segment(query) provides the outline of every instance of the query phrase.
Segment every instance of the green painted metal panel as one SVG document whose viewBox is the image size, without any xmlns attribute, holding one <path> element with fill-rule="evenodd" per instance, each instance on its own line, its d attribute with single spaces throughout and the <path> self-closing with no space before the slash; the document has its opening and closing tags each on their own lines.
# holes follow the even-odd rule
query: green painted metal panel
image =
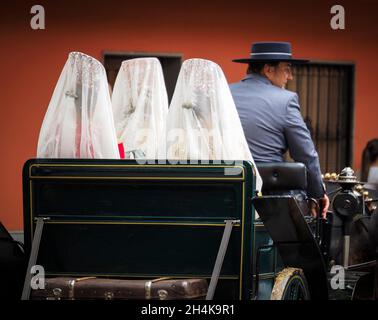
<svg viewBox="0 0 378 320">
<path fill-rule="evenodd" d="M 254 178 L 252 164 L 245 161 L 236 166 L 223 163 L 195 164 L 149 164 L 141 165 L 132 160 L 32 159 L 25 163 L 23 174 L 24 202 L 24 226 L 26 250 L 30 249 L 36 217 L 48 217 L 43 233 L 38 263 L 44 265 L 47 274 L 100 275 L 122 277 L 155 277 L 160 276 L 183 277 L 210 277 L 222 236 L 226 219 L 241 220 L 234 228 L 226 255 L 216 296 L 238 299 L 249 299 L 252 290 L 254 234 L 254 213 L 251 200 L 254 195 Z"/>
</svg>

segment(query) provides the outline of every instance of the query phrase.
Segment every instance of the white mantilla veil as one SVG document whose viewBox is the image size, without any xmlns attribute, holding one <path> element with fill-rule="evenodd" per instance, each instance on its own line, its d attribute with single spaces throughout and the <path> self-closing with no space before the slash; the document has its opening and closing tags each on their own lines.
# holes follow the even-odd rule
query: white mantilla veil
<svg viewBox="0 0 378 320">
<path fill-rule="evenodd" d="M 118 141 L 123 143 L 125 151 L 125 158 L 133 158 L 158 159 L 163 157 L 165 150 L 165 138 L 166 118 L 168 111 L 168 101 L 162 68 L 158 58 L 137 58 L 124 61 L 122 64 L 116 79 L 113 91 L 112 100 L 114 118 Z"/>
<path fill-rule="evenodd" d="M 61 74 L 56 86 L 43 121 L 38 142 L 37 157 L 42 158 L 100 158 L 119 159 L 119 155 L 107 79 L 105 69 L 99 61 L 85 54 L 77 52 L 71 52 Z"/>
<path fill-rule="evenodd" d="M 169 110 L 167 122 L 167 159 L 212 160 L 248 160 L 253 163 L 256 173 L 256 189 L 261 191 L 262 180 L 258 172 L 246 141 L 243 130 L 228 84 L 221 68 L 214 62 L 202 59 L 189 59 L 184 62 L 181 68 L 172 100 Z"/>
</svg>

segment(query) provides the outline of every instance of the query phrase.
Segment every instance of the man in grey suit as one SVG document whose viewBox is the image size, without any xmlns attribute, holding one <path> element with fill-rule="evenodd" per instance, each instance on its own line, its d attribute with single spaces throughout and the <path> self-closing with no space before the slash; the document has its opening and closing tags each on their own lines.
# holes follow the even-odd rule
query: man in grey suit
<svg viewBox="0 0 378 320">
<path fill-rule="evenodd" d="M 286 42 L 259 42 L 253 44 L 250 58 L 233 60 L 234 62 L 245 63 L 249 64 L 246 77 L 239 82 L 230 85 L 231 90 L 239 115 L 249 147 L 256 163 L 263 162 L 284 162 L 283 154 L 288 150 L 294 161 L 303 163 L 307 167 L 308 175 L 308 186 L 307 195 L 318 200 L 323 208 L 321 216 L 325 217 L 329 204 L 329 200 L 326 194 L 322 180 L 318 156 L 309 132 L 301 115 L 297 94 L 284 89 L 287 81 L 293 79 L 291 65 L 295 63 L 304 63 L 308 60 L 291 58 L 291 44 Z M 314 207 L 311 214 L 315 215 Z"/>
</svg>

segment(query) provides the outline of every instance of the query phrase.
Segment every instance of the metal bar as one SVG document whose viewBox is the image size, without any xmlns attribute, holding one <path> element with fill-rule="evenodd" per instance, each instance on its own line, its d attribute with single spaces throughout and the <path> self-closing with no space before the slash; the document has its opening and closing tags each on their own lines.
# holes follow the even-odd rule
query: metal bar
<svg viewBox="0 0 378 320">
<path fill-rule="evenodd" d="M 307 72 L 307 88 L 306 105 L 306 111 L 305 113 L 307 117 L 309 117 L 310 120 L 312 118 L 309 116 L 310 102 L 310 94 L 311 90 L 310 83 L 311 78 L 310 75 L 310 66 L 305 66 L 305 68 Z"/>
<path fill-rule="evenodd" d="M 345 81 L 347 85 L 345 86 L 344 91 L 345 94 L 343 96 L 347 99 L 347 103 L 344 104 L 348 106 L 344 113 L 348 121 L 346 121 L 347 125 L 345 141 L 354 141 L 355 135 L 354 136 L 355 120 L 355 111 L 354 107 L 355 101 L 355 92 L 356 88 L 355 83 L 355 66 L 354 64 L 346 69 L 346 76 Z M 348 166 L 352 166 L 353 159 L 354 147 L 353 143 L 347 143 L 347 150 L 346 155 L 348 159 L 347 164 Z"/>
<path fill-rule="evenodd" d="M 255 280 L 255 284 L 254 293 L 252 298 L 253 300 L 257 300 L 258 298 L 259 280 L 260 262 L 260 252 L 265 249 L 270 249 L 275 247 L 274 243 L 273 245 L 268 245 L 260 246 L 257 251 L 256 255 L 256 259 L 255 274 L 256 272 Z M 274 272 L 275 274 L 275 270 L 274 269 Z M 275 266 L 273 267 L 275 268 Z"/>
<path fill-rule="evenodd" d="M 327 104 L 326 111 L 327 109 L 326 126 L 326 135 L 325 142 L 326 146 L 325 151 L 325 157 L 326 171 L 329 171 L 329 145 L 329 128 L 330 114 L 331 102 L 330 104 L 331 96 L 331 87 L 332 75 L 332 71 L 331 67 L 328 71 L 328 77 L 327 96 Z"/>
<path fill-rule="evenodd" d="M 206 300 L 212 300 L 213 298 L 216 287 L 219 277 L 222 266 L 227 249 L 232 229 L 233 225 L 236 223 L 240 223 L 240 220 L 225 220 L 226 223 L 218 253 L 215 264 L 212 274 L 208 290 L 206 297 Z"/>
<path fill-rule="evenodd" d="M 321 72 L 320 67 L 318 67 L 317 92 L 317 107 L 316 114 L 317 112 L 316 129 L 316 149 L 319 150 L 319 121 L 320 101 L 320 96 Z"/>
<path fill-rule="evenodd" d="M 31 281 L 32 277 L 31 272 L 31 268 L 36 265 L 39 249 L 42 234 L 44 223 L 44 221 L 48 218 L 39 218 L 41 217 L 35 219 L 37 220 L 36 224 L 36 228 L 33 239 L 32 245 L 31 252 L 25 278 L 23 290 L 21 300 L 29 300 L 31 288 Z"/>
<path fill-rule="evenodd" d="M 343 81 L 342 72 L 339 72 L 338 79 L 338 85 L 339 85 L 338 89 L 338 93 L 337 114 L 336 135 L 337 146 L 336 149 L 336 172 L 340 172 L 342 168 L 344 165 L 344 163 L 341 163 L 340 155 L 341 145 L 340 138 L 341 140 L 340 125 L 340 121 L 342 112 L 343 100 L 343 88 L 344 84 Z"/>
<path fill-rule="evenodd" d="M 348 267 L 349 259 L 350 241 L 350 236 L 348 235 L 344 235 L 343 242 L 343 264 L 344 268 Z"/>
<path fill-rule="evenodd" d="M 376 260 L 371 260 L 373 261 L 370 261 L 358 264 L 348 266 L 343 269 L 350 271 L 357 270 L 364 268 L 373 267 L 378 265 L 378 264 Z"/>
</svg>

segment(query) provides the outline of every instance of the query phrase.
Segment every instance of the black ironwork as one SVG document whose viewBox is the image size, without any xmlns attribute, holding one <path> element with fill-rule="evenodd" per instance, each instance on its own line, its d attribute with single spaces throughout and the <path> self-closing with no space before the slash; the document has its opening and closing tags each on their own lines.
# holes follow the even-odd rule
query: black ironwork
<svg viewBox="0 0 378 320">
<path fill-rule="evenodd" d="M 301 107 L 301 112 L 308 128 L 311 133 L 315 145 L 318 152 L 322 171 L 327 172 L 340 172 L 343 167 L 351 166 L 352 159 L 353 125 L 353 96 L 354 64 L 348 64 L 315 62 L 304 65 L 299 65 L 294 67 L 294 73 L 295 81 L 288 83 L 288 89 L 298 93 Z"/>
</svg>

